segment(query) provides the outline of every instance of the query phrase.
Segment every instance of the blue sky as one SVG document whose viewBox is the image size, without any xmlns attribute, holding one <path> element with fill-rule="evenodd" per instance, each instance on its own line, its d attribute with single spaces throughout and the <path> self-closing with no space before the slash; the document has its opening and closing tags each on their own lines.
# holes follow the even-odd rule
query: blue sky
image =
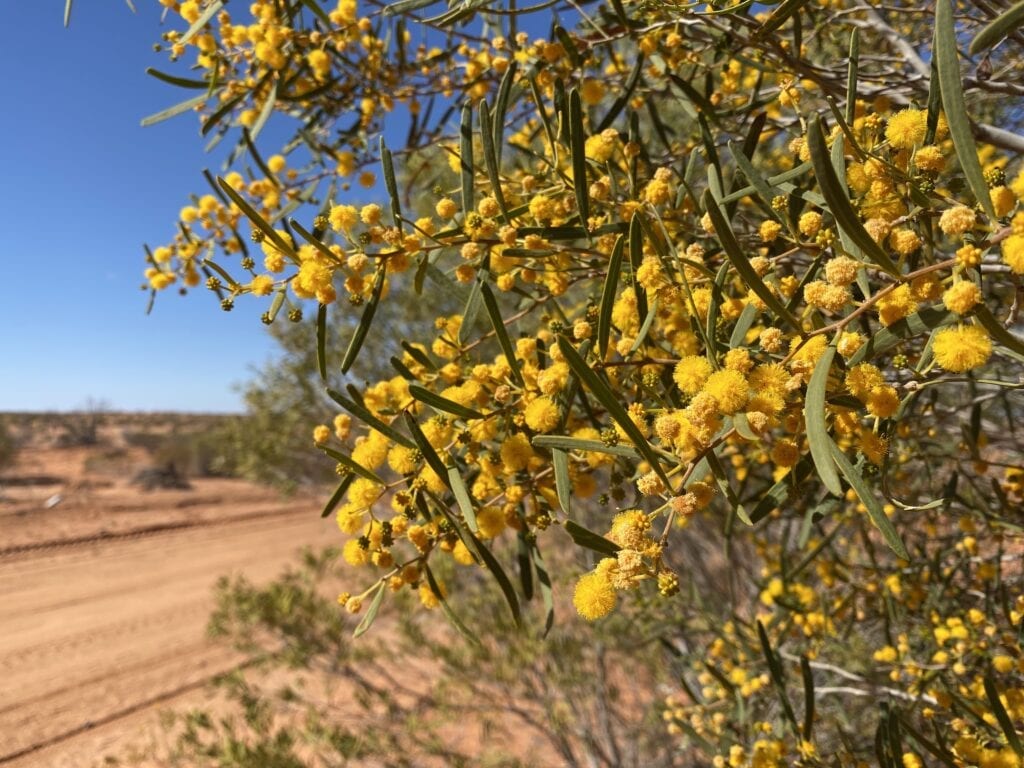
<svg viewBox="0 0 1024 768">
<path fill-rule="evenodd" d="M 3 323 L 0 327 L 0 410 L 65 410 L 83 406 L 88 398 L 105 400 L 116 409 L 209 411 L 240 410 L 240 398 L 231 385 L 250 377 L 249 367 L 270 357 L 275 347 L 258 319 L 265 306 L 245 296 L 231 313 L 221 311 L 212 294 L 200 288 L 183 299 L 172 292 L 159 296 L 152 315 L 145 316 L 148 294 L 141 291 L 144 241 L 156 246 L 172 237 L 176 214 L 191 192 L 205 192 L 201 168 L 217 169 L 221 158 L 205 155 L 195 115 L 184 115 L 144 129 L 139 120 L 190 95 L 150 78 L 144 71 L 148 65 L 167 70 L 166 55 L 152 51 L 161 32 L 159 6 L 150 0 L 138 1 L 135 15 L 121 1 L 76 2 L 69 30 L 62 27 L 63 0 L 9 3 L 0 30 L 0 69 L 4 74 L 4 106 L 0 124 L 0 210 L 5 232 L 0 242 L 0 262 L 3 266 Z"/>
</svg>

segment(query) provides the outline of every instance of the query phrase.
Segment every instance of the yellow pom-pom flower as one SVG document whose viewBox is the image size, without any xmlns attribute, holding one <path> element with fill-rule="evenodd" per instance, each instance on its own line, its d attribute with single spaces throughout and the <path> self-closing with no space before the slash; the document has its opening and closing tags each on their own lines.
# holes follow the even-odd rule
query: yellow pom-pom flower
<svg viewBox="0 0 1024 768">
<path fill-rule="evenodd" d="M 891 146 L 897 149 L 909 149 L 924 140 L 927 128 L 927 112 L 908 108 L 897 113 L 889 119 L 886 129 L 886 136 Z"/>
<path fill-rule="evenodd" d="M 693 395 L 701 390 L 713 370 L 711 364 L 704 356 L 690 355 L 681 359 L 674 369 L 673 378 L 677 385 L 684 394 Z"/>
<path fill-rule="evenodd" d="M 992 350 L 992 343 L 986 331 L 981 327 L 970 325 L 940 330 L 935 336 L 933 350 L 936 361 L 940 366 L 950 372 L 961 373 L 984 365 L 990 357 Z"/>
<path fill-rule="evenodd" d="M 589 621 L 594 621 L 607 615 L 614 609 L 617 598 L 616 592 L 608 575 L 600 571 L 595 571 L 586 574 L 578 581 L 574 592 L 573 603 L 579 615 Z"/>
<path fill-rule="evenodd" d="M 718 403 L 719 409 L 723 414 L 732 414 L 738 411 L 746 404 L 749 397 L 749 388 L 747 380 L 742 374 L 734 370 L 724 369 L 711 374 L 704 386 L 704 391 L 714 397 Z"/>
</svg>

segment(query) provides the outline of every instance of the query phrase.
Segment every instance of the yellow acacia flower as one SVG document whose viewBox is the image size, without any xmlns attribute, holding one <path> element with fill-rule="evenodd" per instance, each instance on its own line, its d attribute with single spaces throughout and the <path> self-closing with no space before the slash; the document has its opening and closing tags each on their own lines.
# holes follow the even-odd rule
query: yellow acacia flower
<svg viewBox="0 0 1024 768">
<path fill-rule="evenodd" d="M 557 426 L 560 418 L 557 404 L 549 396 L 541 396 L 532 401 L 526 408 L 524 415 L 527 426 L 536 432 L 545 433 L 549 432 Z"/>
<path fill-rule="evenodd" d="M 961 373 L 984 365 L 990 357 L 992 350 L 992 343 L 986 331 L 979 326 L 969 325 L 942 329 L 934 337 L 933 352 L 938 365 L 951 372 Z"/>
<path fill-rule="evenodd" d="M 909 149 L 924 140 L 927 128 L 927 112 L 908 108 L 897 113 L 890 118 L 886 127 L 886 136 L 891 146 L 897 149 Z"/>
<path fill-rule="evenodd" d="M 961 280 L 949 288 L 943 295 L 942 299 L 947 309 L 961 315 L 968 313 L 982 300 L 981 290 L 975 283 Z"/>
<path fill-rule="evenodd" d="M 713 370 L 711 364 L 705 357 L 697 355 L 690 355 L 681 359 L 674 368 L 673 379 L 677 385 L 684 394 L 693 395 L 701 390 Z"/>
<path fill-rule="evenodd" d="M 727 369 L 722 369 L 710 375 L 704 386 L 704 392 L 714 397 L 718 404 L 719 410 L 726 415 L 736 413 L 746 404 L 749 398 L 749 387 L 746 378 L 738 371 Z"/>
<path fill-rule="evenodd" d="M 609 576 L 603 572 L 596 570 L 581 577 L 577 583 L 573 597 L 573 603 L 579 615 L 589 621 L 594 621 L 607 615 L 614 609 L 617 600 L 617 596 Z"/>
</svg>

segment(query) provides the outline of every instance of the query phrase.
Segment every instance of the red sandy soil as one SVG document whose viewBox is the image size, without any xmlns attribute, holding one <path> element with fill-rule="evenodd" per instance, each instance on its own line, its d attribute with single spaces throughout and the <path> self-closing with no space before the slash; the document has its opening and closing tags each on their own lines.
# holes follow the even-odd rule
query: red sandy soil
<svg viewBox="0 0 1024 768">
<path fill-rule="evenodd" d="M 17 463 L 0 477 L 0 767 L 11 768 L 38 766 L 76 768 L 103 764 L 105 755 L 150 752 L 165 738 L 159 724 L 159 711 L 197 705 L 211 698 L 204 684 L 242 661 L 238 654 L 205 638 L 205 627 L 213 606 L 213 584 L 222 575 L 241 572 L 259 583 L 279 573 L 302 546 L 322 547 L 338 542 L 332 520 L 320 520 L 316 498 L 283 498 L 273 491 L 234 479 L 191 479 L 192 490 L 144 492 L 129 482 L 135 471 L 149 464 L 142 449 L 120 446 L 114 461 L 109 458 L 119 435 L 107 433 L 99 447 L 59 448 L 40 438 L 20 452 Z"/>
</svg>

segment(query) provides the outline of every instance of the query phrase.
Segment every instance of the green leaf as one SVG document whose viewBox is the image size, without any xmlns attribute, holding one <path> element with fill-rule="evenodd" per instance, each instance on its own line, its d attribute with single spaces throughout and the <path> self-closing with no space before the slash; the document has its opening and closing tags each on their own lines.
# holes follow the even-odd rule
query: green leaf
<svg viewBox="0 0 1024 768">
<path fill-rule="evenodd" d="M 350 414 L 361 420 L 366 425 L 376 430 L 398 444 L 414 450 L 417 446 L 415 442 L 372 414 L 369 410 L 337 390 L 328 387 L 324 390 L 328 396 Z"/>
<path fill-rule="evenodd" d="M 533 437 L 531 442 L 534 446 L 542 448 L 582 452 L 594 452 L 624 457 L 632 459 L 640 459 L 640 455 L 633 447 L 625 445 L 608 445 L 599 441 L 582 439 L 559 435 L 538 435 Z"/>
<path fill-rule="evenodd" d="M 825 410 L 826 386 L 836 350 L 834 343 L 827 347 L 816 365 L 807 388 L 804 413 L 810 452 L 821 481 L 832 494 L 838 497 L 842 496 L 842 486 L 832 456 L 833 442 L 828 432 Z"/>
<path fill-rule="evenodd" d="M 321 514 L 321 518 L 325 518 L 330 515 L 341 501 L 349 487 L 357 476 L 353 473 L 347 475 L 343 478 L 326 504 Z"/>
<path fill-rule="evenodd" d="M 753 324 L 759 312 L 758 308 L 753 303 L 748 303 L 744 307 L 733 329 L 729 342 L 730 349 L 733 349 L 744 345 L 746 340 L 746 336 Z"/>
<path fill-rule="evenodd" d="M 570 508 L 572 489 L 569 472 L 568 455 L 564 449 L 552 448 L 552 463 L 554 472 L 557 496 L 561 508 L 564 514 L 568 516 L 571 514 Z"/>
<path fill-rule="evenodd" d="M 474 549 L 486 567 L 495 578 L 505 597 L 517 627 L 522 627 L 521 611 L 517 595 L 511 581 L 495 556 L 481 541 L 471 534 L 468 534 Z"/>
<path fill-rule="evenodd" d="M 479 113 L 480 129 L 483 147 L 486 171 L 494 196 L 502 215 L 502 219 L 507 223 L 510 219 L 509 214 L 500 181 L 499 168 L 499 162 L 494 135 L 494 129 L 490 121 L 490 111 L 485 99 L 480 102 Z"/>
<path fill-rule="evenodd" d="M 979 322 L 989 333 L 993 339 L 1012 353 L 1019 359 L 1024 355 L 1024 342 L 1012 333 L 997 320 L 986 306 L 981 305 L 975 310 L 975 315 Z"/>
<path fill-rule="evenodd" d="M 495 103 L 492 124 L 493 135 L 492 140 L 499 169 L 500 168 L 502 151 L 504 140 L 505 118 L 509 104 L 513 82 L 518 68 L 518 61 L 513 61 L 504 74 L 501 81 Z"/>
<path fill-rule="evenodd" d="M 386 266 L 382 263 L 377 269 L 371 296 L 365 307 L 359 323 L 354 333 L 344 356 L 341 366 L 342 373 L 347 373 L 354 362 L 361 348 L 370 327 L 382 294 L 386 273 Z"/>
<path fill-rule="evenodd" d="M 445 615 L 461 635 L 473 644 L 479 647 L 483 647 L 480 641 L 458 617 L 451 608 L 447 602 L 428 564 L 424 562 L 423 567 L 427 580 L 429 588 L 438 600 Z"/>
<path fill-rule="evenodd" d="M 250 221 L 254 225 L 273 243 L 278 250 L 294 259 L 295 255 L 294 249 L 277 233 L 269 223 L 222 178 L 218 176 L 217 181 L 224 193 L 237 205 Z"/>
<path fill-rule="evenodd" d="M 376 588 L 376 593 L 365 614 L 355 629 L 352 636 L 354 640 L 369 630 L 378 615 L 386 590 L 384 581 L 381 581 Z"/>
<path fill-rule="evenodd" d="M 392 215 L 395 226 L 400 234 L 402 233 L 402 216 L 391 151 L 387 148 L 383 134 L 380 138 L 380 154 L 385 185 L 389 196 Z"/>
<path fill-rule="evenodd" d="M 316 0 L 301 0 L 303 4 L 307 6 L 326 28 L 331 29 L 334 27 L 328 15 Z"/>
<path fill-rule="evenodd" d="M 63 21 L 65 28 L 68 28 L 70 24 L 71 15 L 73 0 L 66 0 Z"/>
<path fill-rule="evenodd" d="M 1010 746 L 1018 757 L 1024 757 L 1024 747 L 1017 733 L 1015 725 L 1002 703 L 992 673 L 988 672 L 983 679 L 983 686 L 991 708 Z"/>
<path fill-rule="evenodd" d="M 731 155 L 738 168 L 754 188 L 765 204 L 766 211 L 770 212 L 771 216 L 778 220 L 780 215 L 770 206 L 775 194 L 764 178 L 742 151 L 738 149 L 734 142 L 730 141 L 728 147 Z"/>
<path fill-rule="evenodd" d="M 554 624 L 554 606 L 552 582 L 536 541 L 532 541 L 529 546 L 531 559 L 537 574 L 537 579 L 546 613 L 544 636 L 546 636 Z"/>
<path fill-rule="evenodd" d="M 484 300 L 484 304 L 493 327 L 499 344 L 510 367 L 513 377 L 519 386 L 524 386 L 525 382 L 515 355 L 515 349 L 509 337 L 493 294 L 488 284 L 484 283 L 481 287 L 481 294 Z"/>
<path fill-rule="evenodd" d="M 807 133 L 807 141 L 815 174 L 828 207 L 838 225 L 865 254 L 874 263 L 893 276 L 899 276 L 899 269 L 865 229 L 851 203 L 842 183 L 836 175 L 819 117 L 816 113 L 810 120 Z"/>
<path fill-rule="evenodd" d="M 667 487 L 671 487 L 671 483 L 660 462 L 643 434 L 629 416 L 616 394 L 612 392 L 607 383 L 589 367 L 566 337 L 559 335 L 558 344 L 564 358 L 572 370 L 601 403 L 630 439 L 639 453 L 647 460 L 651 467 Z"/>
<path fill-rule="evenodd" d="M 407 13 L 433 5 L 439 0 L 399 0 L 399 2 L 392 3 L 384 8 L 382 12 L 384 16 L 393 16 Z"/>
<path fill-rule="evenodd" d="M 711 219 L 716 235 L 723 247 L 724 252 L 740 276 L 761 300 L 779 317 L 801 334 L 803 330 L 799 322 L 769 289 L 757 274 L 737 242 L 729 224 L 709 190 L 704 191 L 702 202 Z"/>
<path fill-rule="evenodd" d="M 874 333 L 848 361 L 848 365 L 852 366 L 864 361 L 873 359 L 895 347 L 907 339 L 927 333 L 937 328 L 955 321 L 957 316 L 938 305 L 921 310 Z"/>
<path fill-rule="evenodd" d="M 200 94 L 142 119 L 140 123 L 142 127 L 147 127 L 185 112 L 203 104 L 207 99 L 206 94 Z"/>
<path fill-rule="evenodd" d="M 756 624 L 759 639 L 763 654 L 768 664 L 770 676 L 787 719 L 797 734 L 800 734 L 796 719 L 786 688 L 783 669 L 772 647 L 766 631 L 761 621 L 757 620 Z"/>
<path fill-rule="evenodd" d="M 751 520 L 755 524 L 769 515 L 774 509 L 782 507 L 791 496 L 800 489 L 805 480 L 812 474 L 813 463 L 808 456 L 804 456 L 788 474 L 775 483 L 761 498 L 750 515 Z"/>
<path fill-rule="evenodd" d="M 210 81 L 186 78 L 180 77 L 162 72 L 154 68 L 150 67 L 144 71 L 149 75 L 168 84 L 183 88 L 205 90 L 210 87 Z"/>
<path fill-rule="evenodd" d="M 203 11 L 193 24 L 189 28 L 176 42 L 181 45 L 185 45 L 208 24 L 212 18 L 224 8 L 224 0 L 213 0 Z"/>
<path fill-rule="evenodd" d="M 449 484 L 447 468 L 434 448 L 422 431 L 415 418 L 409 411 L 404 411 L 404 417 L 407 427 L 424 459 L 429 466 L 446 485 Z"/>
<path fill-rule="evenodd" d="M 349 457 L 327 446 L 321 445 L 317 447 L 328 456 L 354 473 L 370 481 L 382 486 L 385 485 L 384 480 Z"/>
<path fill-rule="evenodd" d="M 804 702 L 803 739 L 809 742 L 812 737 L 815 712 L 814 680 L 812 671 L 807 656 L 804 654 L 801 658 L 801 670 L 804 688 Z"/>
<path fill-rule="evenodd" d="M 778 6 L 761 25 L 753 32 L 752 41 L 762 40 L 768 35 L 780 27 L 791 17 L 799 11 L 803 6 L 807 4 L 808 0 L 784 0 Z"/>
<path fill-rule="evenodd" d="M 752 521 L 729 482 L 727 474 L 718 457 L 713 451 L 708 451 L 704 457 L 720 490 L 726 498 L 730 506 L 730 512 L 734 514 L 748 526 L 753 525 Z"/>
<path fill-rule="evenodd" d="M 979 31 L 971 42 L 968 50 L 969 54 L 973 56 L 986 49 L 991 47 L 1016 30 L 1024 21 L 1024 0 L 1010 7 Z"/>
<path fill-rule="evenodd" d="M 447 471 L 448 480 L 454 496 L 465 521 L 470 531 L 474 534 L 478 532 L 478 524 L 472 500 L 467 490 L 465 483 L 457 466 L 450 466 Z"/>
<path fill-rule="evenodd" d="M 841 472 L 866 508 L 869 516 L 882 535 L 887 544 L 897 556 L 905 560 L 909 560 L 910 556 L 903 542 L 894 526 L 887 516 L 878 500 L 859 472 L 849 461 L 845 455 L 833 442 L 831 448 L 833 457 Z"/>
<path fill-rule="evenodd" d="M 586 528 L 570 520 L 565 523 L 565 529 L 576 544 L 609 557 L 615 557 L 621 547 L 613 542 Z"/>
<path fill-rule="evenodd" d="M 289 224 L 300 236 L 316 248 L 321 253 L 330 260 L 336 264 L 342 263 L 338 256 L 329 249 L 325 243 L 303 227 L 299 222 L 294 219 L 290 219 Z"/>
<path fill-rule="evenodd" d="M 640 52 L 636 57 L 634 66 L 627 81 L 622 93 L 616 99 L 596 128 L 596 132 L 599 133 L 611 126 L 614 121 L 631 100 L 633 92 L 636 88 L 643 72 L 646 57 Z"/>
<path fill-rule="evenodd" d="M 474 186 L 474 174 L 472 114 L 472 106 L 468 102 L 463 108 L 460 129 L 460 158 L 462 201 L 463 215 L 467 215 L 474 210 L 473 190 Z"/>
<path fill-rule="evenodd" d="M 243 91 L 226 100 L 207 118 L 202 123 L 200 131 L 201 135 L 205 136 L 225 118 L 244 98 L 246 94 Z"/>
<path fill-rule="evenodd" d="M 326 382 L 327 378 L 326 349 L 326 334 L 327 306 L 323 304 L 319 304 L 317 313 L 316 326 L 317 362 L 319 374 L 322 381 Z"/>
<path fill-rule="evenodd" d="M 977 200 L 993 222 L 997 219 L 979 160 L 963 92 L 953 9 L 950 0 L 936 0 L 933 52 L 937 66 L 943 109 L 961 168 Z"/>
<path fill-rule="evenodd" d="M 849 52 L 846 102 L 846 122 L 852 125 L 856 116 L 856 102 L 859 61 L 859 29 L 855 26 L 851 33 Z"/>
<path fill-rule="evenodd" d="M 611 320 L 623 258 L 625 237 L 621 234 L 614 243 L 606 273 L 599 310 L 597 334 L 598 344 L 598 357 L 603 361 L 606 357 L 610 335 Z"/>
<path fill-rule="evenodd" d="M 409 386 L 410 394 L 417 400 L 426 404 L 439 411 L 452 414 L 466 420 L 481 419 L 486 418 L 480 412 L 462 405 L 435 393 L 419 385 L 413 384 Z"/>
<path fill-rule="evenodd" d="M 578 90 L 574 88 L 569 95 L 569 128 L 573 177 L 573 185 L 581 224 L 584 228 L 588 228 L 589 214 L 589 194 L 587 180 L 587 166 L 585 154 L 585 140 L 582 111 L 582 103 Z"/>
</svg>

